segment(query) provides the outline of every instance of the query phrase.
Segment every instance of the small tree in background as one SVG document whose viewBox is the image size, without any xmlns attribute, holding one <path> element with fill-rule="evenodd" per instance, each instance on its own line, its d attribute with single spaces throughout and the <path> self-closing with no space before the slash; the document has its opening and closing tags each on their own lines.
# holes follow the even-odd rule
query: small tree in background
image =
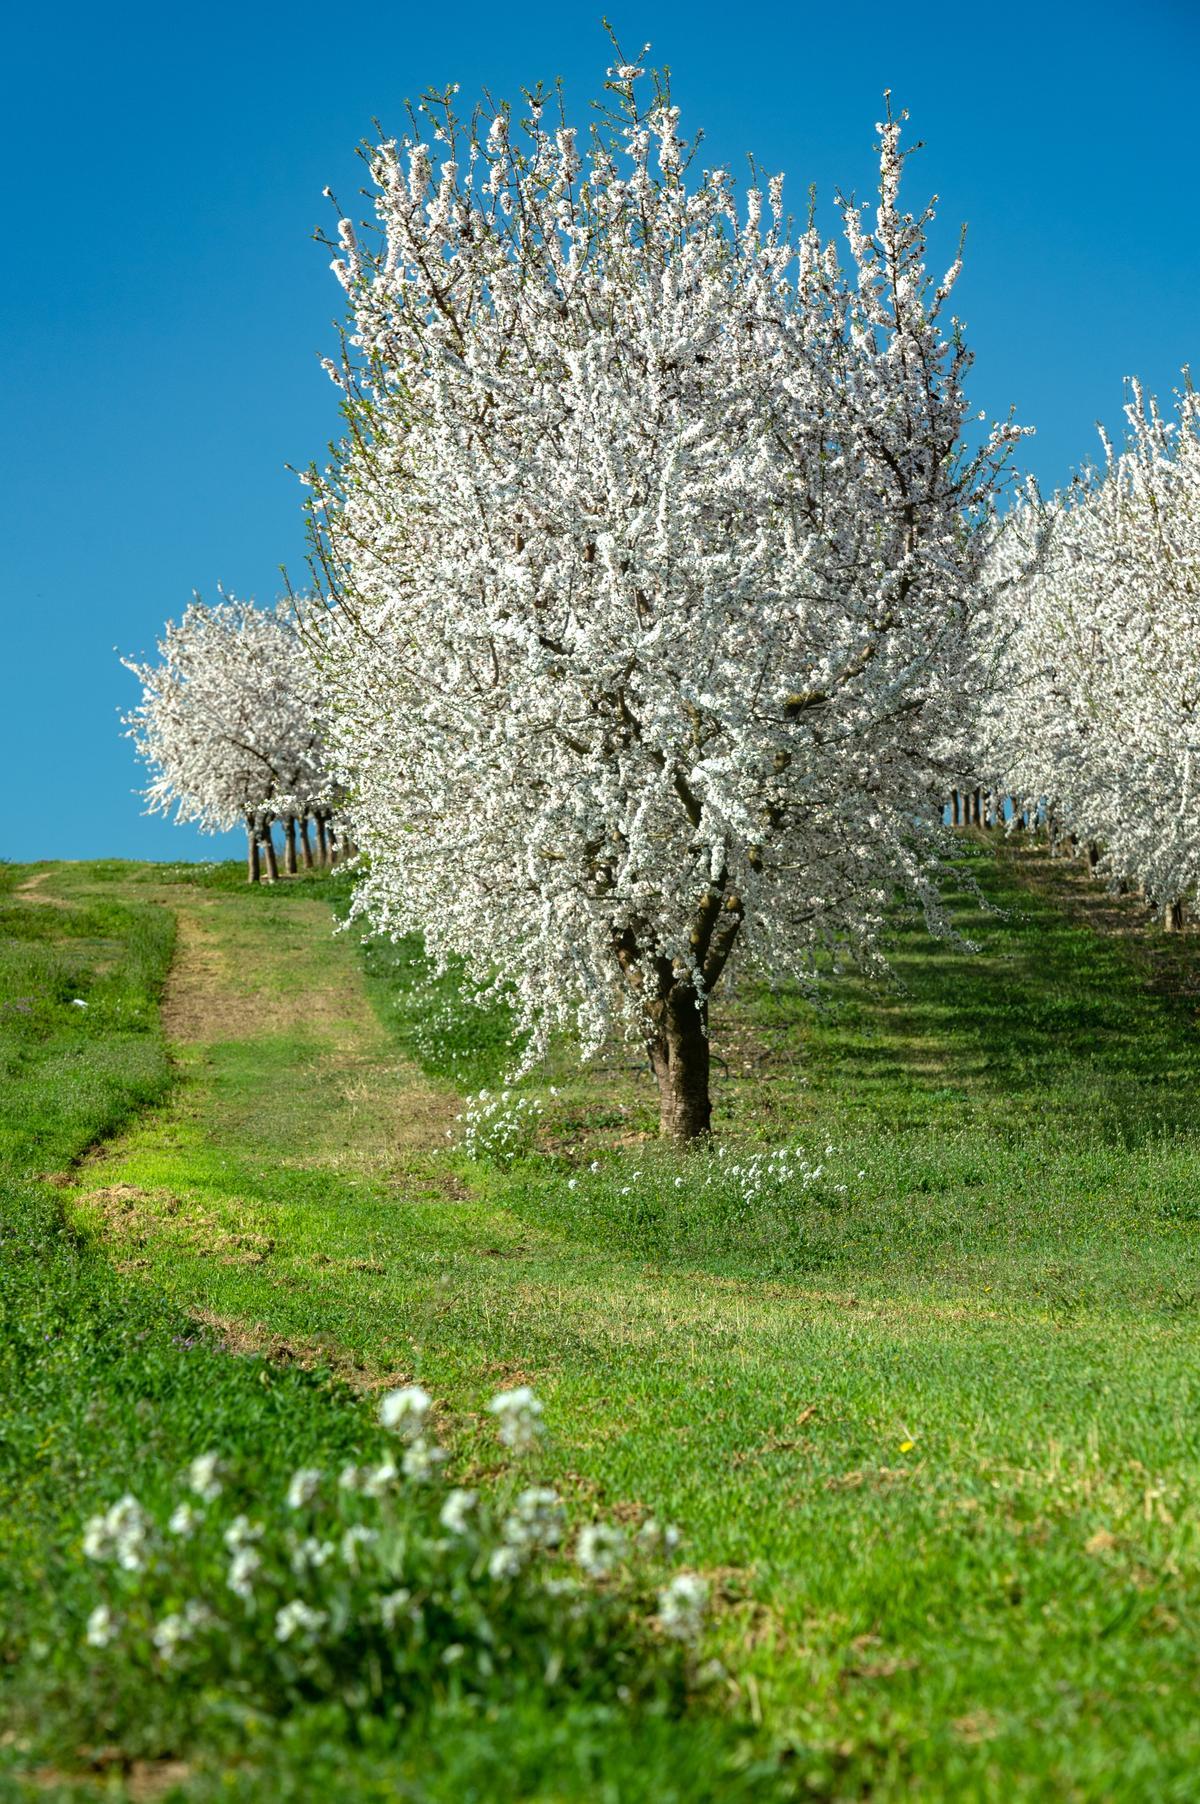
<svg viewBox="0 0 1200 1804">
<path fill-rule="evenodd" d="M 265 850 L 270 876 L 278 875 L 271 822 L 283 820 L 287 870 L 296 872 L 298 843 L 306 864 L 313 860 L 306 822 L 315 818 L 323 854 L 334 791 L 326 770 L 319 684 L 314 663 L 299 633 L 289 603 L 267 610 L 231 598 L 211 607 L 193 601 L 178 623 L 169 622 L 159 646 L 160 662 L 143 665 L 123 660 L 142 685 L 142 701 L 124 722 L 152 777 L 144 793 L 151 812 L 174 813 L 177 822 L 197 822 L 204 831 L 224 831 L 243 820 L 247 828 L 249 880 L 260 880 L 260 846 Z"/>
<path fill-rule="evenodd" d="M 724 170 L 696 172 L 665 85 L 622 61 L 608 73 L 608 104 L 585 140 L 538 91 L 520 123 L 490 104 L 464 123 L 449 96 L 426 99 L 406 140 L 368 147 L 376 224 L 340 223 L 336 272 L 351 306 L 342 384 L 349 431 L 331 470 L 311 473 L 317 548 L 339 629 L 330 635 L 333 764 L 352 791 L 366 865 L 355 907 L 384 933 L 421 929 L 435 958 L 460 955 L 479 982 L 509 985 L 534 1058 L 557 1026 L 573 1027 L 590 1053 L 616 1025 L 642 1037 L 658 1081 L 663 1134 L 685 1141 L 709 1131 L 709 1001 L 734 955 L 762 973 L 808 979 L 819 953 L 845 945 L 868 961 L 897 888 L 936 918 L 937 837 L 947 768 L 965 763 L 962 650 L 978 571 L 970 517 L 987 505 L 1016 429 L 995 428 L 974 457 L 962 451 L 968 354 L 944 310 L 959 264 L 936 286 L 923 266 L 930 211 L 900 211 L 900 122 L 884 121 L 875 224 L 844 202 L 848 273 L 812 223 L 796 235 L 784 215 L 780 177 L 738 199 Z"/>
</svg>

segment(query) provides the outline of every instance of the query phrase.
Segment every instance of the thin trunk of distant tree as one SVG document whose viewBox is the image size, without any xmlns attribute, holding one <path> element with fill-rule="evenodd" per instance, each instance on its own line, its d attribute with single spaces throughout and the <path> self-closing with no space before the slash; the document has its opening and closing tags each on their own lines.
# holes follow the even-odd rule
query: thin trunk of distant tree
<svg viewBox="0 0 1200 1804">
<path fill-rule="evenodd" d="M 329 865 L 329 850 L 325 819 L 323 813 L 318 812 L 315 817 L 318 862 L 323 868 Z"/>
<path fill-rule="evenodd" d="M 262 826 L 262 841 L 268 878 L 272 884 L 278 881 L 279 873 L 271 823 L 267 821 Z"/>
<path fill-rule="evenodd" d="M 294 816 L 289 814 L 284 820 L 285 873 L 294 877 L 297 873 L 296 821 Z"/>
<path fill-rule="evenodd" d="M 300 849 L 304 869 L 308 870 L 313 867 L 313 854 L 309 831 L 309 817 L 305 815 L 301 818 L 299 831 Z"/>
<path fill-rule="evenodd" d="M 247 848 L 248 882 L 257 885 L 261 880 L 261 867 L 257 827 L 252 817 L 247 817 L 246 823 L 247 833 Z"/>
</svg>

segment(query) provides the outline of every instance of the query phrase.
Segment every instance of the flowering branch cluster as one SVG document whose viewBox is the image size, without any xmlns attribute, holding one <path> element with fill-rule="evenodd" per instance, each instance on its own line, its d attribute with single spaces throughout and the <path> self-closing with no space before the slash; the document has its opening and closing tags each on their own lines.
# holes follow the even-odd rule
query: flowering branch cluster
<svg viewBox="0 0 1200 1804">
<path fill-rule="evenodd" d="M 145 665 L 123 660 L 142 685 L 142 701 L 125 719 L 127 733 L 151 771 L 145 796 L 151 812 L 174 812 L 177 822 L 197 822 L 205 831 L 221 831 L 245 821 L 253 844 L 269 842 L 271 821 L 284 821 L 289 870 L 295 870 L 296 824 L 306 862 L 312 862 L 306 822 L 316 821 L 320 851 L 324 856 L 337 790 L 328 773 L 323 724 L 323 699 L 316 665 L 288 602 L 267 610 L 230 598 L 211 607 L 194 600 L 179 622 L 169 622 L 159 644 L 160 662 Z"/>
<path fill-rule="evenodd" d="M 699 1576 L 667 1568 L 679 1536 L 647 1520 L 635 1532 L 603 1520 L 571 1528 L 563 1501 L 549 1485 L 521 1485 L 514 1471 L 493 1496 L 440 1482 L 446 1454 L 432 1431 L 432 1398 L 412 1384 L 384 1396 L 378 1415 L 390 1437 L 377 1459 L 332 1475 L 314 1467 L 296 1470 L 275 1505 L 237 1485 L 228 1462 L 214 1451 L 191 1462 L 180 1500 L 162 1524 L 131 1494 L 85 1524 L 82 1552 L 106 1572 L 105 1598 L 88 1617 L 85 1640 L 131 1679 L 180 1671 L 191 1690 L 208 1684 L 263 1709 L 280 1709 L 299 1696 L 339 1697 L 356 1708 L 389 1715 L 423 1706 L 441 1686 L 487 1695 L 518 1685 L 574 1686 L 630 1699 L 655 1685 L 671 1657 L 668 1644 L 692 1645 L 702 1630 L 707 1588 Z M 542 1404 L 523 1385 L 491 1399 L 500 1442 L 515 1460 L 532 1454 L 544 1431 Z"/>
<path fill-rule="evenodd" d="M 538 92 L 519 122 L 505 106 L 459 119 L 451 95 L 426 99 L 407 138 L 369 147 L 375 224 L 340 220 L 335 270 L 351 309 L 340 383 L 351 430 L 332 469 L 310 473 L 316 548 L 334 602 L 326 674 L 336 701 L 333 765 L 352 789 L 367 866 L 355 906 L 385 933 L 422 930 L 435 957 L 461 956 L 478 982 L 507 984 L 533 1060 L 562 1025 L 593 1051 L 615 1024 L 644 1037 L 659 1082 L 665 1130 L 685 1138 L 708 1129 L 707 1002 L 734 952 L 766 972 L 806 977 L 818 950 L 842 942 L 872 958 L 885 906 L 899 886 L 936 917 L 935 864 L 945 771 L 965 762 L 962 658 L 978 565 L 969 519 L 988 504 L 1016 429 L 993 428 L 975 457 L 962 451 L 968 353 L 946 309 L 960 264 L 934 282 L 923 261 L 932 211 L 902 211 L 900 120 L 881 124 L 879 201 L 873 219 L 842 203 L 848 270 L 813 224 L 793 232 L 778 176 L 739 199 L 725 169 L 696 171 L 668 90 L 623 59 L 608 72 L 609 105 L 586 137 Z"/>
<path fill-rule="evenodd" d="M 1092 843 L 1094 864 L 1109 879 L 1140 885 L 1155 904 L 1176 905 L 1200 885 L 1200 397 L 1190 390 L 1181 395 L 1172 421 L 1134 384 L 1126 412 L 1128 431 L 1120 450 L 1104 439 L 1105 464 L 1080 476 L 1068 491 L 1044 505 L 1034 491 L 998 534 L 991 575 L 998 592 L 992 672 L 982 731 L 982 764 L 1032 811 L 1045 804 L 1058 831 Z"/>
</svg>

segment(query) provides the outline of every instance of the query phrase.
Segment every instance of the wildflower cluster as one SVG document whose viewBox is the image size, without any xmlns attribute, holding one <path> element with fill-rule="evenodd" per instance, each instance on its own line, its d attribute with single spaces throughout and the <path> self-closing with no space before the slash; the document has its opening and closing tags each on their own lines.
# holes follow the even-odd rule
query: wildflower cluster
<svg viewBox="0 0 1200 1804">
<path fill-rule="evenodd" d="M 182 1675 L 196 1697 L 234 1692 L 243 1704 L 266 1711 L 284 1709 L 301 1694 L 334 1697 L 357 1710 L 391 1716 L 431 1704 L 444 1686 L 485 1696 L 511 1686 L 572 1687 L 629 1701 L 661 1684 L 702 1632 L 707 1588 L 698 1575 L 669 1572 L 679 1536 L 650 1520 L 635 1532 L 606 1521 L 572 1527 L 564 1501 L 552 1486 L 528 1481 L 518 1464 L 492 1494 L 440 1482 L 447 1455 L 434 1433 L 434 1401 L 420 1385 L 409 1385 L 383 1396 L 378 1417 L 387 1437 L 376 1458 L 332 1472 L 302 1466 L 271 1490 L 254 1489 L 216 1452 L 199 1456 L 182 1476 L 182 1495 L 161 1520 L 130 1494 L 86 1522 L 81 1551 L 102 1570 L 104 1594 L 87 1619 L 83 1641 L 109 1663 L 115 1688 L 123 1676 L 132 1703 L 147 1676 Z M 534 1452 L 544 1431 L 543 1405 L 524 1385 L 491 1399 L 500 1442 L 517 1462 Z"/>
<path fill-rule="evenodd" d="M 745 1156 L 731 1156 L 723 1145 L 718 1148 L 713 1162 L 701 1180 L 703 1187 L 731 1190 L 748 1209 L 766 1199 L 800 1198 L 826 1176 L 826 1162 L 835 1156 L 835 1147 L 827 1144 L 822 1162 L 813 1163 L 803 1149 L 796 1146 L 785 1146 L 767 1151 L 757 1151 Z M 846 1195 L 849 1188 L 846 1182 L 829 1182 L 833 1194 Z"/>
<path fill-rule="evenodd" d="M 544 1111 L 537 1097 L 519 1094 L 507 1088 L 496 1093 L 482 1088 L 478 1093 L 467 1098 L 464 1110 L 456 1118 L 462 1125 L 462 1144 L 471 1157 L 506 1166 L 528 1152 L 532 1146 L 538 1120 Z"/>
</svg>

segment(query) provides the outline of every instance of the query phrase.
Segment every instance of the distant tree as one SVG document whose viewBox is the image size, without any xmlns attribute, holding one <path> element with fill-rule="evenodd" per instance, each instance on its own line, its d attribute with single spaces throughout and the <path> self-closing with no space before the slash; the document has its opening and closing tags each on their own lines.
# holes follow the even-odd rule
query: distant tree
<svg viewBox="0 0 1200 1804">
<path fill-rule="evenodd" d="M 1019 792 L 1027 809 L 1048 808 L 1055 830 L 1089 845 L 1099 875 L 1140 886 L 1173 926 L 1200 882 L 1200 397 L 1190 390 L 1180 396 L 1173 421 L 1133 383 L 1127 414 L 1127 437 L 1119 450 L 1104 439 L 1104 460 L 1048 505 L 1033 497 L 1004 524 L 993 558 L 1000 599 L 995 615 L 995 665 L 983 721 L 983 761 L 996 780 Z M 1045 543 L 1040 557 L 1029 557 L 1038 539 Z"/>
<path fill-rule="evenodd" d="M 311 863 L 307 821 L 315 818 L 323 848 L 335 791 L 327 773 L 319 677 L 289 603 L 268 610 L 231 598 L 211 607 L 195 600 L 178 623 L 167 623 L 156 665 L 123 660 L 142 685 L 142 700 L 125 719 L 126 730 L 151 772 L 145 795 L 151 812 L 174 813 L 178 822 L 197 822 L 205 831 L 223 831 L 242 821 L 247 828 L 250 881 L 259 881 L 261 846 L 273 877 L 276 873 L 271 821 L 283 821 L 287 869 L 297 870 L 297 844 Z"/>
<path fill-rule="evenodd" d="M 351 306 L 341 383 L 349 429 L 331 470 L 311 472 L 317 546 L 342 630 L 331 637 L 334 765 L 352 789 L 366 864 L 355 906 L 385 933 L 422 929 L 434 957 L 462 956 L 477 980 L 510 984 L 532 1059 L 563 1024 L 592 1052 L 615 1025 L 642 1037 L 659 1084 L 662 1132 L 683 1141 L 710 1130 L 708 1006 L 733 955 L 761 973 L 807 978 L 819 953 L 843 945 L 872 959 L 885 908 L 898 888 L 936 917 L 937 832 L 947 768 L 960 760 L 968 709 L 960 658 L 979 569 L 969 518 L 987 505 L 1016 429 L 994 428 L 974 456 L 962 448 L 968 352 L 944 311 L 960 265 L 935 285 L 923 266 L 930 211 L 900 211 L 901 124 L 889 114 L 881 129 L 879 200 L 873 223 L 843 202 L 849 273 L 811 222 L 796 235 L 784 215 L 781 177 L 738 198 L 725 170 L 696 171 L 668 93 L 656 77 L 643 107 L 644 71 L 620 61 L 608 74 L 609 103 L 583 145 L 555 102 L 530 94 L 523 125 L 489 105 L 464 124 L 448 95 L 424 102 L 408 139 L 367 148 L 377 227 L 340 222 L 336 272 Z"/>
</svg>

